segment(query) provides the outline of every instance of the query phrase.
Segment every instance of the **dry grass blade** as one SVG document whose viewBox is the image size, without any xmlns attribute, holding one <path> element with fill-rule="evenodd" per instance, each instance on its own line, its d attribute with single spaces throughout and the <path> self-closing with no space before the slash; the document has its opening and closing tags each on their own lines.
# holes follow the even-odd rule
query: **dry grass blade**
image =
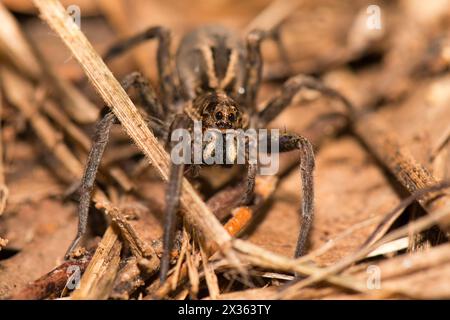
<svg viewBox="0 0 450 320">
<path fill-rule="evenodd" d="M 190 241 L 190 237 L 185 227 L 183 229 L 183 236 L 188 240 L 188 244 L 186 252 L 186 256 L 187 272 L 188 274 L 190 287 L 189 288 L 189 292 L 191 299 L 197 299 L 198 291 L 199 293 L 200 279 L 198 269 L 198 255 L 195 250 L 194 243 Z"/>
<path fill-rule="evenodd" d="M 208 261 L 208 256 L 206 252 L 204 244 L 200 241 L 198 241 L 200 248 L 200 252 L 206 281 L 209 292 L 209 294 L 210 298 L 214 300 L 219 298 L 220 293 L 217 276 L 215 274 L 213 266 Z"/>
<path fill-rule="evenodd" d="M 352 226 L 341 233 L 337 235 L 332 239 L 329 240 L 322 246 L 297 259 L 298 263 L 312 260 L 316 257 L 320 256 L 332 249 L 341 241 L 347 238 L 347 237 L 351 237 L 353 233 L 357 230 L 377 223 L 381 219 L 378 217 L 373 217 L 373 218 L 366 220 Z"/>
<path fill-rule="evenodd" d="M 382 281 L 383 286 L 392 288 L 393 292 L 397 292 L 396 296 L 418 299 L 448 299 L 450 296 L 450 288 L 447 280 L 450 276 L 450 245 L 444 244 L 429 249 L 429 250 L 410 255 L 402 256 L 380 262 L 379 267 L 383 276 Z M 437 282 L 436 279 L 442 279 Z"/>
<path fill-rule="evenodd" d="M 34 0 L 35 4 L 38 8 L 42 17 L 61 38 L 71 51 L 80 64 L 97 91 L 106 103 L 113 111 L 128 134 L 151 162 L 159 174 L 164 180 L 168 180 L 169 166 L 169 156 L 151 132 L 128 96 L 78 27 L 67 14 L 61 4 L 54 0 Z M 231 253 L 231 238 L 197 194 L 188 181 L 184 180 L 181 201 L 182 206 L 185 210 L 185 216 L 191 225 L 200 230 L 202 234 L 210 240 L 217 243 L 230 260 L 237 260 L 236 256 Z"/>
<path fill-rule="evenodd" d="M 294 272 L 303 275 L 314 276 L 322 273 L 323 269 L 313 266 L 309 264 L 301 263 L 294 259 L 289 258 L 276 254 L 252 244 L 238 239 L 236 239 L 233 244 L 236 250 L 237 250 L 243 254 L 242 258 L 249 263 L 255 266 L 288 272 Z M 349 289 L 358 292 L 365 292 L 368 288 L 364 285 L 347 276 L 339 276 L 332 275 L 323 278 L 326 281 L 340 287 Z"/>
<path fill-rule="evenodd" d="M 435 158 L 439 153 L 450 141 L 450 126 L 449 126 L 446 131 L 442 133 L 442 134 L 433 147 L 432 146 L 431 154 L 430 158 L 432 159 L 436 159 Z"/>
<path fill-rule="evenodd" d="M 405 199 L 400 202 L 392 211 L 385 215 L 385 216 L 371 235 L 367 239 L 362 247 L 367 246 L 374 243 L 378 240 L 387 232 L 389 228 L 396 219 L 400 216 L 404 209 L 416 200 L 420 200 L 424 196 L 432 192 L 436 192 L 441 191 L 450 187 L 450 182 L 444 182 L 425 189 L 419 190 L 415 192 Z"/>
<path fill-rule="evenodd" d="M 173 274 L 170 279 L 171 285 L 171 289 L 172 291 L 176 289 L 180 279 L 180 276 L 185 268 L 185 264 L 183 264 L 183 262 L 186 256 L 186 254 L 188 247 L 188 238 L 183 238 L 182 245 L 178 259 L 176 264 L 174 270 Z"/>
<path fill-rule="evenodd" d="M 119 232 L 111 225 L 106 231 L 86 271 L 81 279 L 79 288 L 75 290 L 71 297 L 74 300 L 101 299 L 107 299 L 110 295 L 119 266 L 120 260 L 120 252 L 122 247 L 122 243 L 119 239 Z"/>
<path fill-rule="evenodd" d="M 364 142 L 374 154 L 390 171 L 403 186 L 411 193 L 437 184 L 437 179 L 422 165 L 414 158 L 406 146 L 402 146 L 398 138 L 381 118 L 374 115 L 370 115 L 358 120 L 355 124 L 355 132 Z M 450 196 L 442 192 L 438 193 L 430 193 L 419 199 L 419 203 L 430 213 L 434 212 L 442 208 L 446 208 L 450 207 Z M 440 220 L 440 226 L 445 230 L 449 230 L 450 226 L 450 220 Z"/>
<path fill-rule="evenodd" d="M 101 201 L 97 203 L 96 208 L 103 209 L 120 231 L 123 238 L 128 244 L 133 255 L 139 260 L 146 259 L 146 268 L 147 274 L 156 272 L 159 267 L 159 260 L 153 247 L 140 238 L 137 233 L 133 227 L 126 219 L 122 214 L 119 209 L 114 206 L 108 201 Z"/>
</svg>

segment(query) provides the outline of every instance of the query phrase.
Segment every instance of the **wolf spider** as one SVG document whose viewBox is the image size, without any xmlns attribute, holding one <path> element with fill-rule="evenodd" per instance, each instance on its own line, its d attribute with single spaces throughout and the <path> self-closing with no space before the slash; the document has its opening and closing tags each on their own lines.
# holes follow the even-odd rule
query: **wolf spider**
<svg viewBox="0 0 450 320">
<path fill-rule="evenodd" d="M 252 30 L 243 41 L 235 34 L 222 27 L 216 26 L 201 27 L 189 33 L 183 38 L 174 59 L 170 51 L 171 35 L 165 27 L 156 26 L 121 42 L 114 46 L 106 53 L 105 60 L 110 59 L 147 40 L 158 39 L 157 62 L 159 78 L 159 98 L 147 80 L 140 73 L 135 72 L 125 77 L 121 84 L 126 91 L 132 87 L 137 89 L 148 117 L 149 126 L 156 136 L 166 143 L 170 150 L 174 143 L 167 143 L 170 134 L 176 128 L 192 128 L 193 120 L 201 120 L 203 129 L 214 128 L 220 130 L 231 129 L 264 128 L 285 109 L 289 106 L 296 94 L 303 88 L 313 89 L 348 104 L 347 100 L 337 92 L 311 77 L 300 75 L 288 79 L 283 85 L 281 91 L 268 101 L 259 112 L 256 107 L 256 100 L 261 81 L 262 69 L 261 42 L 267 39 L 278 40 L 277 31 Z M 295 133 L 284 133 L 279 135 L 279 152 L 299 150 L 302 187 L 302 203 L 301 207 L 302 223 L 295 250 L 295 257 L 303 256 L 313 217 L 313 180 L 314 158 L 313 147 L 307 139 Z M 98 123 L 80 187 L 79 220 L 77 235 L 68 250 L 67 254 L 73 251 L 86 231 L 89 206 L 98 168 L 109 137 L 110 128 L 117 120 L 112 111 L 107 111 Z M 185 165 L 172 163 L 166 194 L 166 203 L 164 223 L 163 252 L 160 269 L 160 281 L 165 282 L 170 264 L 169 253 L 173 245 L 177 213 Z M 247 164 L 246 190 L 241 201 L 242 205 L 251 204 L 257 172 L 257 165 Z"/>
</svg>

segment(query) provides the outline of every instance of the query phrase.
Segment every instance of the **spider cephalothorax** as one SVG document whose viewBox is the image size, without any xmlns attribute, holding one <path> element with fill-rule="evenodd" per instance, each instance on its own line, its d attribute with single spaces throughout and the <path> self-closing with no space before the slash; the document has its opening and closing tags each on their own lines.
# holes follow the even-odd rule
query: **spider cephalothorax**
<svg viewBox="0 0 450 320">
<path fill-rule="evenodd" d="M 185 129 L 191 132 L 196 121 L 201 121 L 201 131 L 212 130 L 218 131 L 220 135 L 225 135 L 228 130 L 257 129 L 264 128 L 289 105 L 296 94 L 303 88 L 309 88 L 338 99 L 348 105 L 348 101 L 337 92 L 325 86 L 319 81 L 313 78 L 300 75 L 291 78 L 285 82 L 280 92 L 271 99 L 259 110 L 256 106 L 256 100 L 261 80 L 262 60 L 260 49 L 261 42 L 267 38 L 279 39 L 274 31 L 253 30 L 244 41 L 233 32 L 218 26 L 207 26 L 192 31 L 183 38 L 174 59 L 170 51 L 170 33 L 164 27 L 153 27 L 112 47 L 105 57 L 111 58 L 144 41 L 155 38 L 159 40 L 157 59 L 160 93 L 158 97 L 149 82 L 139 73 L 135 72 L 126 77 L 122 83 L 125 90 L 134 87 L 139 91 L 142 102 L 149 119 L 149 126 L 160 139 L 167 139 L 176 129 Z M 279 145 L 278 152 L 300 151 L 302 189 L 302 221 L 295 252 L 296 257 L 304 254 L 313 216 L 313 180 L 314 158 L 312 146 L 307 139 L 295 133 L 283 133 L 275 138 Z M 113 112 L 109 112 L 98 122 L 92 147 L 80 187 L 79 222 L 77 236 L 68 250 L 68 254 L 75 248 L 86 230 L 90 200 L 95 182 L 96 173 L 108 139 L 110 130 L 116 120 Z M 162 283 L 165 279 L 170 265 L 169 259 L 174 237 L 176 215 L 179 208 L 182 178 L 188 163 L 176 162 L 172 160 L 171 169 L 166 196 L 166 211 L 164 225 L 164 251 L 161 261 L 160 276 Z M 239 204 L 247 205 L 252 201 L 258 164 L 248 161 L 247 166 L 246 189 Z M 216 141 L 210 139 L 197 151 L 206 154 L 206 158 L 212 158 L 215 154 Z M 235 160 L 237 148 L 232 144 L 224 149 L 224 159 Z M 174 148 L 174 143 L 168 143 L 168 148 Z M 204 161 L 199 164 L 211 164 Z"/>
<path fill-rule="evenodd" d="M 223 92 L 208 92 L 197 97 L 193 102 L 193 107 L 198 110 L 201 115 L 201 119 L 204 129 L 216 128 L 224 132 L 228 129 L 245 129 L 248 125 L 248 117 L 244 110 L 239 107 L 236 101 Z"/>
</svg>

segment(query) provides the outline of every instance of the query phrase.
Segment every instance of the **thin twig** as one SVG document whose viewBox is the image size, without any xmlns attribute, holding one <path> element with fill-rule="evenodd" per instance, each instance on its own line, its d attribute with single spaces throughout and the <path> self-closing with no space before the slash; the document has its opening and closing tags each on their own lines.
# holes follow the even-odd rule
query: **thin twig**
<svg viewBox="0 0 450 320">
<path fill-rule="evenodd" d="M 205 246 L 201 240 L 198 241 L 200 247 L 200 251 L 205 277 L 209 293 L 210 298 L 214 300 L 218 299 L 220 293 L 217 276 L 216 275 L 213 267 L 208 261 L 208 256 L 206 251 Z"/>
<path fill-rule="evenodd" d="M 368 238 L 362 246 L 363 247 L 374 243 L 382 237 L 388 230 L 394 221 L 398 218 L 405 208 L 415 201 L 420 199 L 426 195 L 433 192 L 441 191 L 450 187 L 450 182 L 447 181 L 427 188 L 416 191 L 406 198 L 399 203 L 394 209 L 384 216 L 376 228 Z"/>
<path fill-rule="evenodd" d="M 322 269 L 321 272 L 315 274 L 293 285 L 279 295 L 278 298 L 286 298 L 294 296 L 297 291 L 305 287 L 326 279 L 329 279 L 339 272 L 361 259 L 362 259 L 379 246 L 407 235 L 411 232 L 419 232 L 447 218 L 450 214 L 450 208 L 442 208 L 414 222 L 395 230 L 388 234 L 378 241 L 362 248 L 356 252 L 346 257 L 345 257 L 335 264 L 329 267 Z M 390 291 L 394 290 L 390 287 Z"/>
<path fill-rule="evenodd" d="M 233 243 L 235 249 L 242 253 L 242 259 L 255 266 L 288 272 L 294 272 L 303 275 L 311 276 L 320 273 L 323 269 L 307 263 L 299 263 L 294 259 L 285 257 L 271 252 L 260 247 L 237 238 Z M 364 285 L 357 282 L 350 277 L 347 277 L 330 275 L 329 277 L 325 277 L 324 280 L 332 284 L 358 292 L 365 292 L 368 288 Z"/>
<path fill-rule="evenodd" d="M 111 218 L 113 223 L 118 227 L 121 232 L 122 237 L 126 240 L 130 247 L 130 249 L 134 256 L 139 259 L 143 258 L 158 261 L 158 265 L 155 267 L 157 268 L 159 264 L 159 260 L 152 246 L 148 244 L 138 236 L 134 228 L 126 219 L 122 214 L 118 208 L 114 206 L 109 202 L 98 202 L 96 207 L 100 209 L 104 209 L 105 213 Z"/>
<path fill-rule="evenodd" d="M 303 256 L 296 260 L 300 263 L 313 260 L 316 257 L 323 255 L 327 252 L 332 249 L 341 241 L 351 236 L 356 231 L 360 229 L 365 228 L 374 224 L 380 221 L 380 217 L 376 216 L 375 217 L 369 218 L 351 226 L 347 229 L 340 233 L 336 235 L 331 239 L 326 242 L 325 244 Z"/>
<path fill-rule="evenodd" d="M 112 226 L 110 226 L 106 231 L 86 271 L 81 279 L 79 288 L 75 290 L 71 297 L 74 300 L 99 299 L 107 299 L 109 296 L 119 267 L 120 257 L 120 252 L 122 247 L 122 243 L 119 239 L 119 231 Z"/>
<path fill-rule="evenodd" d="M 190 287 L 189 288 L 189 292 L 191 299 L 197 299 L 197 297 L 199 290 L 200 281 L 198 269 L 198 255 L 195 250 L 194 246 L 194 242 L 191 243 L 189 234 L 186 229 L 186 226 L 184 226 L 183 231 L 183 238 L 187 238 L 187 243 L 188 243 L 186 252 L 186 256 L 187 274 L 188 274 Z"/>
</svg>

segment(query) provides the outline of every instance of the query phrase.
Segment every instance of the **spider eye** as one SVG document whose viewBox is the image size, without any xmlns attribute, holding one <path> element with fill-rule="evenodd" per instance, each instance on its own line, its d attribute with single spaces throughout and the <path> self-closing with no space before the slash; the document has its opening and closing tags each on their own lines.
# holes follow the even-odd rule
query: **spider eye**
<svg viewBox="0 0 450 320">
<path fill-rule="evenodd" d="M 215 115 L 216 120 L 222 120 L 223 118 L 223 113 L 219 111 L 220 112 L 216 112 Z"/>
<path fill-rule="evenodd" d="M 235 115 L 233 114 L 229 114 L 228 117 L 228 121 L 233 122 L 235 121 Z"/>
</svg>

